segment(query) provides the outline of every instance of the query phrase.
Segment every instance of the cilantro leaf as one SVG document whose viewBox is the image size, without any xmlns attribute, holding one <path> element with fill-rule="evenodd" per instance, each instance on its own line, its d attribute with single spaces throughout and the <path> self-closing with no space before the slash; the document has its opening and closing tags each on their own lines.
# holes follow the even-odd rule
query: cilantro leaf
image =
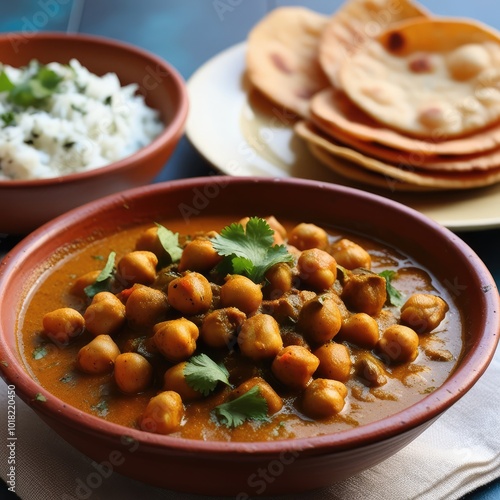
<svg viewBox="0 0 500 500">
<path fill-rule="evenodd" d="M 397 307 L 401 307 L 404 303 L 404 298 L 402 294 L 392 285 L 391 280 L 396 276 L 397 272 L 392 270 L 386 270 L 379 273 L 379 275 L 383 277 L 386 281 L 386 289 L 389 303 Z"/>
<path fill-rule="evenodd" d="M 224 228 L 212 241 L 213 246 L 217 253 L 225 258 L 222 262 L 221 269 L 229 269 L 235 274 L 241 274 L 246 276 L 256 283 L 261 283 L 267 270 L 275 264 L 282 262 L 293 262 L 294 258 L 288 251 L 285 245 L 273 245 L 274 241 L 273 236 L 274 232 L 265 220 L 257 217 L 250 217 L 245 229 L 240 223 L 234 223 Z"/>
<path fill-rule="evenodd" d="M 1 114 L 0 113 L 0 117 L 6 126 L 7 126 L 11 124 L 15 121 L 15 114 L 12 112 L 6 112 Z"/>
<path fill-rule="evenodd" d="M 267 414 L 268 408 L 266 399 L 260 395 L 259 387 L 256 385 L 239 397 L 235 399 L 219 405 L 214 408 L 214 412 L 222 423 L 228 427 L 237 427 L 247 420 L 251 419 L 256 420 L 267 420 Z"/>
<path fill-rule="evenodd" d="M 104 399 L 99 401 L 96 405 L 91 405 L 91 410 L 101 417 L 105 417 L 109 412 L 108 404 L 106 400 L 105 401 Z"/>
<path fill-rule="evenodd" d="M 215 363 L 210 357 L 203 353 L 201 354 L 190 358 L 185 367 L 183 372 L 187 383 L 190 387 L 206 396 L 210 394 L 215 388 L 218 382 L 221 382 L 229 386 L 229 373 L 224 365 Z"/>
<path fill-rule="evenodd" d="M 178 233 L 174 233 L 163 226 L 157 223 L 157 235 L 160 242 L 165 251 L 167 252 L 173 262 L 179 261 L 181 257 L 182 253 L 182 249 L 179 245 L 178 239 L 179 235 Z"/>
<path fill-rule="evenodd" d="M 108 258 L 104 268 L 97 277 L 94 283 L 85 287 L 84 291 L 88 298 L 92 298 L 98 293 L 102 291 L 108 291 L 109 282 L 112 277 L 114 273 L 116 252 L 112 251 L 108 256 Z"/>
<path fill-rule="evenodd" d="M 12 90 L 15 86 L 10 79 L 6 73 L 4 69 L 0 74 L 0 92 L 8 92 Z"/>
<path fill-rule="evenodd" d="M 44 100 L 52 95 L 56 91 L 57 87 L 63 78 L 45 65 L 40 65 L 37 72 L 29 78 L 15 85 L 4 75 L 0 80 L 0 89 L 9 90 L 9 100 L 17 105 L 25 107 L 41 105 Z"/>
<path fill-rule="evenodd" d="M 46 345 L 42 344 L 37 347 L 33 350 L 32 355 L 33 359 L 38 360 L 44 358 L 48 353 Z"/>
</svg>

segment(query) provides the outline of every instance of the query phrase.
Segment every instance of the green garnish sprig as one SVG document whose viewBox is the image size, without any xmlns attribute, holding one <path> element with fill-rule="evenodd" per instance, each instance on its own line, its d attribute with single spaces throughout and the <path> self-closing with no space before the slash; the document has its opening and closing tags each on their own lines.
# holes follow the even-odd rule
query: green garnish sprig
<svg viewBox="0 0 500 500">
<path fill-rule="evenodd" d="M 393 270 L 384 270 L 378 274 L 383 277 L 386 281 L 386 285 L 387 297 L 389 303 L 394 306 L 399 307 L 403 305 L 405 301 L 403 296 L 400 291 L 393 286 L 391 282 L 393 278 L 397 275 L 397 272 Z"/>
<path fill-rule="evenodd" d="M 186 364 L 183 371 L 187 384 L 193 389 L 207 396 L 214 391 L 219 382 L 229 386 L 231 385 L 229 381 L 229 373 L 223 364 L 218 364 L 207 355 L 203 353 L 198 355 L 191 357 Z"/>
<path fill-rule="evenodd" d="M 182 253 L 183 249 L 179 244 L 179 234 L 173 232 L 160 224 L 156 223 L 157 229 L 157 236 L 163 248 L 170 258 L 171 262 L 176 262 L 180 260 Z"/>
<path fill-rule="evenodd" d="M 259 387 L 256 385 L 236 399 L 227 402 L 219 405 L 214 408 L 214 412 L 220 422 L 227 427 L 232 428 L 237 427 L 248 420 L 256 420 L 263 421 L 268 420 L 267 411 L 268 413 L 268 407 L 266 399 L 261 396 Z"/>
<path fill-rule="evenodd" d="M 91 299 L 98 293 L 104 291 L 109 291 L 109 285 L 111 280 L 114 275 L 115 271 L 115 264 L 116 252 L 112 251 L 108 256 L 105 266 L 99 274 L 96 279 L 94 283 L 84 288 L 85 295 Z"/>
<path fill-rule="evenodd" d="M 274 245 L 274 231 L 263 218 L 251 217 L 244 228 L 240 223 L 234 223 L 224 228 L 212 241 L 213 246 L 217 253 L 225 258 L 219 266 L 219 270 L 227 271 L 227 273 L 245 275 L 257 284 L 263 282 L 266 271 L 275 264 L 283 262 L 294 263 L 294 257 L 288 251 L 285 245 Z"/>
<path fill-rule="evenodd" d="M 44 65 L 38 65 L 37 71 L 26 79 L 16 84 L 12 82 L 4 69 L 0 74 L 0 92 L 8 92 L 8 98 L 12 103 L 21 107 L 38 107 L 45 103 L 48 98 L 56 92 L 59 85 L 63 78 L 55 72 Z"/>
</svg>

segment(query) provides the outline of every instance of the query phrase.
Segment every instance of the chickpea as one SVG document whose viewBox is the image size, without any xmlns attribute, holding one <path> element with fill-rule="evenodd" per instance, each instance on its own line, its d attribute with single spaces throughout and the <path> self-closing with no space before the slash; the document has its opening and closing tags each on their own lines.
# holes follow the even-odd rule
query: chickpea
<svg viewBox="0 0 500 500">
<path fill-rule="evenodd" d="M 236 341 L 236 336 L 246 318 L 246 314 L 234 307 L 229 307 L 216 310 L 207 314 L 203 320 L 200 329 L 200 337 L 208 346 L 218 348 L 226 347 L 230 348 Z"/>
<path fill-rule="evenodd" d="M 298 323 L 299 328 L 310 342 L 316 344 L 323 344 L 332 340 L 339 331 L 342 323 L 342 317 L 339 308 L 336 303 L 335 299 L 327 295 L 323 295 L 309 300 L 304 304 L 299 314 Z"/>
<path fill-rule="evenodd" d="M 292 289 L 293 281 L 292 269 L 287 263 L 277 263 L 268 270 L 265 275 L 266 283 L 262 291 L 267 298 L 271 299 L 275 299 L 280 297 L 284 294 Z"/>
<path fill-rule="evenodd" d="M 338 335 L 338 340 L 346 341 L 353 344 L 366 349 L 373 349 L 379 340 L 379 329 L 377 321 L 372 317 L 365 313 L 357 313 L 343 319 L 340 331 Z"/>
<path fill-rule="evenodd" d="M 255 361 L 272 358 L 277 355 L 283 346 L 283 344 L 278 323 L 272 316 L 265 314 L 257 314 L 247 319 L 242 325 L 237 339 L 241 351 L 243 355 Z"/>
<path fill-rule="evenodd" d="M 351 270 L 357 268 L 371 269 L 371 256 L 362 246 L 348 239 L 344 238 L 330 245 L 329 253 L 334 257 L 338 264 L 347 269 Z"/>
<path fill-rule="evenodd" d="M 297 322 L 300 311 L 305 302 L 316 297 L 316 293 L 311 291 L 303 290 L 300 291 L 294 290 L 290 293 L 288 293 L 278 299 L 274 300 L 271 304 L 273 317 L 280 323 L 288 321 Z"/>
<path fill-rule="evenodd" d="M 367 387 L 379 387 L 385 385 L 387 382 L 387 373 L 381 362 L 370 353 L 366 352 L 356 355 L 355 370 L 356 374 Z"/>
<path fill-rule="evenodd" d="M 319 378 L 312 381 L 305 389 L 302 395 L 301 404 L 303 412 L 311 418 L 320 419 L 332 417 L 342 411 L 345 404 L 345 399 L 347 396 L 347 387 L 341 382 L 334 380 Z"/>
<path fill-rule="evenodd" d="M 177 364 L 167 370 L 164 375 L 164 380 L 163 389 L 167 391 L 169 390 L 178 393 L 183 401 L 193 401 L 203 397 L 202 393 L 194 389 L 187 383 L 184 372 L 187 362 L 184 361 Z"/>
<path fill-rule="evenodd" d="M 110 373 L 113 369 L 115 360 L 120 354 L 119 348 L 109 335 L 98 335 L 91 341 L 80 349 L 77 355 L 77 365 L 80 370 L 89 374 L 101 374 Z"/>
<path fill-rule="evenodd" d="M 348 308 L 357 312 L 363 312 L 371 316 L 377 316 L 381 311 L 387 299 L 386 282 L 383 277 L 371 272 L 362 271 L 358 272 L 354 271 L 349 273 L 345 278 L 341 297 Z"/>
<path fill-rule="evenodd" d="M 71 291 L 72 294 L 80 298 L 84 299 L 88 298 L 85 292 L 86 287 L 94 284 L 101 271 L 96 269 L 95 271 L 91 271 L 77 278 L 72 286 Z"/>
<path fill-rule="evenodd" d="M 430 294 L 417 293 L 410 297 L 401 308 L 401 317 L 400 322 L 404 325 L 410 327 L 418 333 L 428 333 L 435 329 L 443 320 L 448 309 L 448 305 L 444 300 L 437 296 Z"/>
<path fill-rule="evenodd" d="M 261 304 L 263 297 L 261 286 L 255 283 L 247 277 L 240 275 L 232 275 L 227 277 L 225 282 L 220 289 L 220 299 L 222 307 L 235 307 L 247 314 L 255 312 Z"/>
<path fill-rule="evenodd" d="M 223 259 L 214 249 L 212 243 L 209 239 L 202 238 L 198 238 L 187 243 L 183 250 L 181 258 L 178 267 L 178 271 L 183 272 L 188 270 L 202 273 L 210 271 L 213 268 Z"/>
<path fill-rule="evenodd" d="M 324 250 L 315 248 L 302 251 L 297 262 L 297 268 L 299 272 L 300 279 L 308 286 L 317 291 L 327 290 L 333 285 L 336 279 L 337 271 L 337 265 L 335 259 Z"/>
<path fill-rule="evenodd" d="M 334 342 L 328 342 L 312 352 L 319 359 L 319 366 L 315 375 L 322 378 L 331 379 L 343 382 L 347 381 L 350 376 L 352 365 L 349 349 L 345 345 Z"/>
<path fill-rule="evenodd" d="M 259 389 L 260 396 L 266 400 L 267 406 L 267 415 L 270 416 L 281 410 L 283 406 L 283 400 L 265 380 L 260 377 L 252 377 L 252 378 L 242 383 L 230 393 L 229 398 L 230 400 L 235 399 L 244 394 L 257 385 Z"/>
<path fill-rule="evenodd" d="M 293 228 L 290 232 L 288 240 L 288 243 L 303 251 L 309 249 L 316 248 L 324 250 L 328 244 L 328 236 L 325 230 L 311 223 L 300 223 Z"/>
<path fill-rule="evenodd" d="M 134 352 L 126 352 L 118 355 L 115 360 L 114 373 L 114 379 L 119 389 L 126 394 L 137 394 L 142 392 L 148 388 L 151 384 L 153 379 L 153 368 L 146 358 L 139 354 Z"/>
<path fill-rule="evenodd" d="M 171 281 L 168 286 L 167 293 L 168 300 L 171 306 L 182 313 L 188 315 L 195 315 L 207 312 L 211 305 L 213 296 L 211 286 L 208 280 L 202 274 L 195 272 L 190 272 L 182 276 Z"/>
<path fill-rule="evenodd" d="M 177 318 L 179 319 L 169 320 L 156 324 L 153 329 L 154 334 L 153 339 L 154 343 L 163 356 L 168 360 L 174 363 L 186 360 L 193 354 L 196 349 L 196 341 L 199 335 L 198 327 L 192 322 L 185 318 Z"/>
<path fill-rule="evenodd" d="M 94 296 L 92 301 L 85 311 L 84 316 L 86 329 L 93 335 L 106 334 L 112 336 L 118 332 L 126 323 L 125 308 L 123 304 L 115 295 L 110 292 L 99 292 Z"/>
<path fill-rule="evenodd" d="M 146 251 L 154 253 L 159 260 L 166 258 L 167 254 L 158 236 L 158 227 L 154 226 L 156 227 L 151 227 L 141 233 L 136 242 L 136 251 Z"/>
<path fill-rule="evenodd" d="M 140 421 L 140 428 L 144 431 L 161 434 L 169 434 L 175 431 L 179 428 L 184 412 L 184 407 L 180 395 L 173 391 L 164 391 L 150 399 Z"/>
<path fill-rule="evenodd" d="M 149 327 L 163 320 L 168 309 L 168 303 L 166 295 L 162 291 L 145 286 L 137 286 L 132 291 L 127 299 L 125 306 L 125 313 L 127 318 L 128 324 L 135 328 Z"/>
<path fill-rule="evenodd" d="M 405 362 L 411 362 L 417 357 L 418 353 L 419 340 L 418 335 L 415 331 L 408 327 L 401 325 L 393 325 L 385 329 L 378 343 L 378 350 L 389 358 L 390 361 L 398 363 Z"/>
<path fill-rule="evenodd" d="M 130 285 L 136 283 L 148 285 L 153 283 L 156 277 L 156 267 L 158 263 L 158 258 L 153 252 L 147 251 L 141 251 L 137 250 L 126 254 L 118 261 L 117 270 L 118 279 L 123 283 Z"/>
<path fill-rule="evenodd" d="M 306 387 L 314 373 L 320 364 L 320 360 L 306 348 L 298 345 L 290 345 L 281 350 L 272 362 L 271 370 L 274 375 L 280 382 L 289 387 L 296 389 L 301 389 Z"/>
<path fill-rule="evenodd" d="M 287 251 L 293 256 L 294 256 L 296 260 L 300 257 L 301 253 L 301 251 L 297 248 L 295 246 L 288 244 L 286 244 Z"/>
<path fill-rule="evenodd" d="M 84 317 L 76 310 L 68 307 L 60 308 L 43 315 L 42 322 L 45 335 L 56 344 L 63 345 L 67 345 L 74 338 L 78 336 L 84 331 L 85 323 Z"/>
<path fill-rule="evenodd" d="M 287 232 L 283 225 L 277 220 L 275 216 L 269 216 L 264 218 L 270 227 L 274 232 L 274 244 L 283 244 L 287 237 Z"/>
</svg>

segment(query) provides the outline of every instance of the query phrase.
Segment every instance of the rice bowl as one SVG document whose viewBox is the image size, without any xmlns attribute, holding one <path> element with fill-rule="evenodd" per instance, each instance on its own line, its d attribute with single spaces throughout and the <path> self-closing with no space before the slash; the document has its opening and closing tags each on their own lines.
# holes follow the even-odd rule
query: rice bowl
<svg viewBox="0 0 500 500">
<path fill-rule="evenodd" d="M 57 32 L 37 32 L 27 36 L 22 33 L 8 33 L 0 36 L 1 63 L 17 68 L 25 67 L 34 59 L 46 65 L 56 62 L 67 66 L 74 58 L 95 75 L 117 74 L 122 86 L 138 85 L 137 94 L 143 96 L 146 105 L 157 111 L 163 127 L 158 136 L 139 150 L 121 159 L 100 167 L 48 178 L 18 179 L 0 179 L 0 233 L 26 234 L 51 219 L 67 211 L 97 198 L 151 182 L 165 166 L 183 133 L 188 110 L 188 96 L 184 80 L 177 70 L 167 61 L 138 47 L 112 39 L 84 34 L 69 34 Z"/>
<path fill-rule="evenodd" d="M 6 65 L 0 74 L 0 180 L 24 180 L 50 178 L 100 167 L 128 156 L 150 143 L 165 128 L 159 117 L 159 113 L 146 105 L 143 96 L 136 94 L 138 84 L 129 84 L 122 87 L 117 74 L 109 72 L 100 77 L 94 74 L 73 58 L 68 64 L 50 63 L 44 66 L 33 59 L 26 67 L 16 68 Z"/>
</svg>

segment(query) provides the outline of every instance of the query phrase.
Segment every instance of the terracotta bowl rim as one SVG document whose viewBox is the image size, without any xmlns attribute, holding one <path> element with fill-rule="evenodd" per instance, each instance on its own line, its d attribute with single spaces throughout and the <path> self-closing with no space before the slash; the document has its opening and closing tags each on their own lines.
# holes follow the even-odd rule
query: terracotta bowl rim
<svg viewBox="0 0 500 500">
<path fill-rule="evenodd" d="M 179 189 L 191 189 L 204 186 L 208 183 L 224 182 L 226 186 L 251 183 L 291 185 L 307 188 L 327 190 L 375 202 L 397 211 L 425 226 L 432 232 L 453 243 L 454 248 L 471 262 L 472 271 L 482 284 L 483 293 L 481 300 L 485 308 L 485 328 L 477 342 L 463 359 L 459 367 L 443 385 L 420 401 L 400 412 L 380 420 L 356 428 L 322 436 L 265 442 L 231 442 L 203 441 L 153 434 L 115 424 L 76 409 L 57 398 L 33 380 L 14 355 L 17 350 L 0 341 L 0 360 L 8 362 L 0 364 L 1 373 L 8 383 L 14 383 L 20 394 L 36 411 L 50 419 L 59 419 L 65 426 L 81 432 L 82 426 L 87 427 L 92 434 L 116 443 L 125 435 L 159 453 L 182 455 L 202 454 L 212 457 L 272 457 L 284 452 L 295 451 L 313 455 L 351 450 L 392 438 L 410 431 L 435 419 L 465 394 L 477 381 L 486 369 L 494 354 L 500 330 L 500 299 L 492 276 L 482 261 L 466 243 L 448 229 L 415 210 L 383 197 L 356 189 L 320 181 L 290 178 L 212 176 L 192 178 L 147 185 L 104 197 L 72 210 L 45 224 L 26 237 L 5 257 L 0 266 L 0 289 L 20 265 L 32 249 L 43 247 L 45 242 L 51 239 L 51 235 L 62 232 L 69 222 L 73 223 L 80 218 L 98 217 L 103 208 L 156 193 Z M 32 400 L 37 392 L 45 395 L 48 401 L 42 402 Z M 490 336 L 489 331 L 497 332 Z"/>
<path fill-rule="evenodd" d="M 26 189 L 42 188 L 53 185 L 77 183 L 88 178 L 104 175 L 112 174 L 117 171 L 130 169 L 142 163 L 175 139 L 177 135 L 181 134 L 187 119 L 189 104 L 188 92 L 185 80 L 176 68 L 169 62 L 157 55 L 133 44 L 104 36 L 81 33 L 71 33 L 52 31 L 29 33 L 29 41 L 44 40 L 64 41 L 89 43 L 97 45 L 103 45 L 123 51 L 132 53 L 160 67 L 169 74 L 169 78 L 174 84 L 176 95 L 174 100 L 175 106 L 174 114 L 162 131 L 152 142 L 126 157 L 98 168 L 50 178 L 23 180 L 0 180 L 0 189 L 12 190 L 21 188 Z M 0 33 L 0 43 L 7 42 L 10 38 L 18 36 L 26 38 L 26 33 L 18 32 Z"/>
</svg>

